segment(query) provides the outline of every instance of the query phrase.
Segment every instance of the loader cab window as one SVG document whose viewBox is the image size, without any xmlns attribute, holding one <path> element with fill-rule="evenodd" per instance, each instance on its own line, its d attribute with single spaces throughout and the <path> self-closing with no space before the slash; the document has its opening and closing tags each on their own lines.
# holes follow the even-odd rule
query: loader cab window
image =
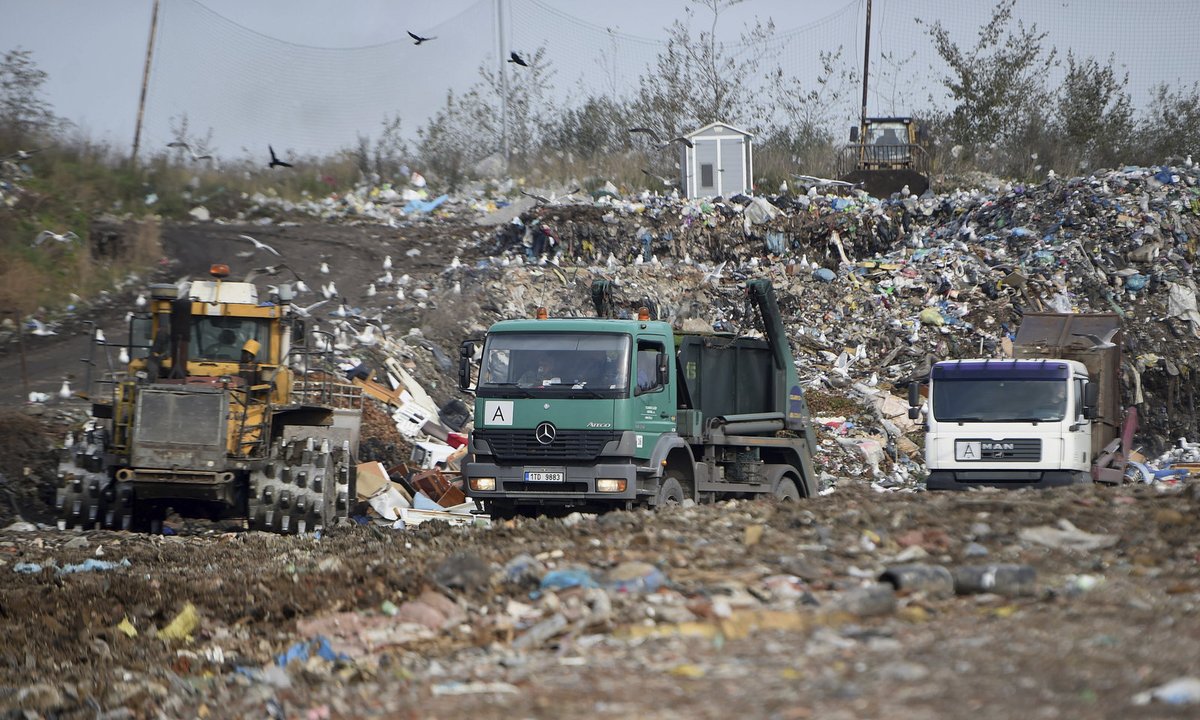
<svg viewBox="0 0 1200 720">
<path fill-rule="evenodd" d="M 189 355 L 189 359 L 234 362 L 240 361 L 242 347 L 247 340 L 256 340 L 265 351 L 269 346 L 269 325 L 266 319 L 227 317 L 195 317 L 192 322 Z M 267 358 L 260 356 L 258 361 L 266 361 Z"/>
<path fill-rule="evenodd" d="M 908 127 L 902 122 L 887 122 L 867 125 L 865 142 L 871 146 L 871 152 L 879 162 L 899 162 L 909 160 L 910 156 Z"/>
</svg>

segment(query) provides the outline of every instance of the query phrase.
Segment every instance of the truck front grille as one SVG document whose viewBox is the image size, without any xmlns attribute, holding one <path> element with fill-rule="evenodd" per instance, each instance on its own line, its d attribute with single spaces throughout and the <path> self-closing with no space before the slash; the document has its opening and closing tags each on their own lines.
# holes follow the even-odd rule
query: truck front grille
<svg viewBox="0 0 1200 720">
<path fill-rule="evenodd" d="M 592 462 L 600 455 L 606 444 L 620 439 L 620 433 L 608 431 L 574 430 L 558 430 L 553 441 L 548 444 L 539 443 L 532 429 L 519 430 L 474 430 L 475 439 L 485 441 L 498 462 L 505 463 L 539 464 L 569 461 Z"/>
<path fill-rule="evenodd" d="M 1022 438 L 1018 439 L 980 440 L 979 460 L 983 462 L 1036 462 L 1041 460 L 1042 443 L 1040 438 Z"/>
</svg>

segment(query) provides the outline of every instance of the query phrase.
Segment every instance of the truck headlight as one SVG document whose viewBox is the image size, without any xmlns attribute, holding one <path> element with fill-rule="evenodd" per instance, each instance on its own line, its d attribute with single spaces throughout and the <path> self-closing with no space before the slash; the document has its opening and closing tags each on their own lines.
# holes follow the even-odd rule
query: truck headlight
<svg viewBox="0 0 1200 720">
<path fill-rule="evenodd" d="M 617 493 L 625 491 L 627 482 L 625 479 L 597 479 L 596 484 L 596 488 L 597 492 L 606 493 Z"/>
<path fill-rule="evenodd" d="M 470 488 L 476 491 L 494 491 L 496 488 L 496 479 L 493 477 L 476 477 L 469 480 Z"/>
</svg>

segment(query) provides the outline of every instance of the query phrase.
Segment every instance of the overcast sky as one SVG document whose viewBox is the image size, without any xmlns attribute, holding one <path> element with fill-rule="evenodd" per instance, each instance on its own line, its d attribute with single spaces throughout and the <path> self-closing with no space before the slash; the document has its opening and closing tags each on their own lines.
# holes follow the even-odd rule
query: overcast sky
<svg viewBox="0 0 1200 720">
<path fill-rule="evenodd" d="M 461 91 L 478 79 L 478 69 L 497 62 L 493 0 L 163 0 L 145 131 L 148 144 L 161 149 L 171 137 L 171 120 L 187 115 L 198 134 L 214 130 L 213 146 L 222 157 L 259 153 L 268 142 L 300 152 L 352 145 L 357 132 L 378 132 L 381 117 L 400 115 L 409 136 L 444 102 L 447 90 Z M 0 52 L 24 47 L 49 77 L 44 90 L 56 113 L 76 123 L 90 138 L 128 147 L 132 140 L 153 0 L 0 0 Z M 687 0 L 500 0 L 510 9 L 506 35 L 515 49 L 546 48 L 557 88 L 568 92 L 588 81 L 630 92 L 660 49 L 667 25 L 684 15 Z M 1134 104 L 1144 103 L 1154 82 L 1187 87 L 1200 78 L 1200 0 L 1017 0 L 1016 17 L 1049 32 L 1048 46 L 1107 62 L 1110 53 L 1129 75 Z M 871 114 L 907 114 L 926 106 L 929 93 L 945 70 L 931 50 L 927 22 L 939 21 L 969 50 L 995 2 L 991 0 L 874 0 Z M 816 51 L 843 48 L 843 62 L 855 71 L 861 68 L 861 24 L 865 0 L 747 0 L 723 14 L 717 36 L 731 42 L 754 19 L 774 19 L 782 49 L 779 65 L 788 77 L 811 82 Z M 406 30 L 440 36 L 417 49 L 406 38 Z M 707 28 L 710 14 L 699 8 L 695 27 Z M 881 52 L 902 60 L 889 67 Z M 623 34 L 614 41 L 606 27 Z"/>
<path fill-rule="evenodd" d="M 44 89 L 56 112 L 86 129 L 91 137 L 124 145 L 131 143 L 151 15 L 152 0 L 0 0 L 0 52 L 20 48 L 32 51 L 36 64 L 49 75 Z M 326 0 L 199 0 L 204 6 L 254 32 L 299 45 L 329 48 L 351 48 L 375 45 L 404 38 L 407 30 L 421 31 L 438 26 L 476 4 L 477 0 L 440 0 L 436 2 L 404 0 L 354 0 L 345 3 Z M 662 39 L 665 27 L 684 14 L 685 0 L 546 0 L 557 9 L 588 23 L 648 38 Z M 743 23 L 771 16 L 782 29 L 801 25 L 860 0 L 749 0 L 723 14 L 719 33 L 735 38 Z M 475 72 L 472 67 L 464 81 L 470 83 Z"/>
</svg>

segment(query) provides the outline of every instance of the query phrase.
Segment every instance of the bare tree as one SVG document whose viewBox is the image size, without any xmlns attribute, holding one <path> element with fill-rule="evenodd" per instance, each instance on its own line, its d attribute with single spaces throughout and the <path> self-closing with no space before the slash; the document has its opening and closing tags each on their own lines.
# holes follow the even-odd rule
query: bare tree
<svg viewBox="0 0 1200 720">
<path fill-rule="evenodd" d="M 976 148 L 993 144 L 1003 146 L 1022 133 L 1024 124 L 1050 101 L 1044 81 L 1045 74 L 1055 63 L 1056 50 L 1043 51 L 1043 42 L 1048 34 L 1037 30 L 1036 24 L 1026 28 L 1023 22 L 1017 21 L 1015 30 L 1010 27 L 1015 0 L 1000 0 L 987 23 L 979 31 L 977 41 L 965 49 L 957 44 L 949 31 L 937 20 L 927 29 L 936 51 L 949 68 L 942 81 L 954 105 L 947 119 L 947 130 L 952 141 Z"/>
<path fill-rule="evenodd" d="M 716 121 L 750 123 L 765 118 L 764 104 L 756 102 L 750 79 L 758 76 L 761 63 L 771 52 L 770 42 L 776 30 L 773 21 L 757 22 L 741 34 L 738 52 L 728 48 L 715 37 L 721 13 L 744 0 L 691 0 L 692 5 L 706 9 L 711 15 L 709 29 L 693 34 L 690 22 L 696 15 L 694 7 L 686 7 L 687 20 L 677 20 L 668 29 L 667 48 L 658 56 L 654 71 L 641 76 L 636 108 L 643 122 L 662 129 L 670 137 L 701 125 Z"/>
<path fill-rule="evenodd" d="M 41 94 L 48 74 L 38 68 L 32 57 L 32 52 L 18 48 L 5 53 L 0 63 L 0 130 L 14 146 L 19 146 L 46 134 L 58 131 L 61 122 L 54 114 L 50 105 Z"/>
</svg>

